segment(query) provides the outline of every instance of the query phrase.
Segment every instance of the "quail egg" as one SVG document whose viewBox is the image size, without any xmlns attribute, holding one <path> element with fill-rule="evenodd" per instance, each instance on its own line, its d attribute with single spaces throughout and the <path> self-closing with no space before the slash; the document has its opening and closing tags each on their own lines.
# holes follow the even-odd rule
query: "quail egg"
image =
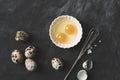
<svg viewBox="0 0 120 80">
<path fill-rule="evenodd" d="M 33 59 L 29 59 L 29 58 L 25 60 L 25 66 L 28 71 L 33 71 L 37 68 L 37 64 L 36 63 Z"/>
<path fill-rule="evenodd" d="M 52 66 L 55 70 L 59 70 L 63 65 L 62 61 L 58 58 L 53 58 L 51 61 Z"/>
<path fill-rule="evenodd" d="M 16 33 L 15 40 L 18 41 L 26 41 L 27 40 L 29 35 L 27 35 L 29 34 L 24 31 L 17 31 Z"/>
<path fill-rule="evenodd" d="M 30 58 L 34 57 L 36 53 L 36 48 L 33 46 L 28 46 L 25 50 L 25 57 Z"/>
<path fill-rule="evenodd" d="M 21 52 L 19 50 L 15 49 L 16 50 L 12 51 L 11 56 L 12 62 L 18 64 L 16 63 L 21 63 L 23 60 L 23 56 Z"/>
</svg>

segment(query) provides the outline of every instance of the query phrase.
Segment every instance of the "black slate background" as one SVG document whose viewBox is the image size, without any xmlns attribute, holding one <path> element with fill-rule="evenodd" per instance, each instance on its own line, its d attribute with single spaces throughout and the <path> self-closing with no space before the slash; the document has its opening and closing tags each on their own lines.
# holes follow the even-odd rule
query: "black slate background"
<svg viewBox="0 0 120 80">
<path fill-rule="evenodd" d="M 81 64 L 83 62 L 87 59 L 90 58 L 93 60 L 94 64 L 94 68 L 90 71 L 88 73 L 88 80 L 120 80 L 120 47 L 120 1 L 118 0 L 0 0 L 0 80 L 54 80 L 63 80 L 63 79 L 67 73 L 77 56 L 80 50 L 88 32 L 92 27 L 97 27 L 100 31 L 100 35 L 98 39 L 93 45 L 96 44 L 99 46 L 95 48 L 94 47 L 93 54 L 89 55 L 84 55 L 78 63 L 74 70 L 71 74 L 69 78 L 69 80 L 77 80 L 76 77 L 77 72 L 81 69 L 82 69 Z M 63 14 L 70 15 L 75 17 L 79 20 L 82 25 L 84 32 L 84 34 L 82 40 L 78 45 L 73 48 L 69 49 L 62 49 L 55 46 L 51 41 L 48 34 L 49 34 L 49 26 L 53 19 Z M 36 56 L 35 59 L 38 64 L 38 69 L 34 72 L 29 72 L 25 69 L 24 64 L 19 64 L 17 65 L 12 63 L 10 58 L 11 52 L 14 49 L 18 49 L 22 51 L 24 54 L 24 49 L 29 45 L 34 45 L 36 46 L 38 51 Z M 18 30 L 23 30 L 27 32 L 31 35 L 31 40 L 28 42 L 17 42 L 14 40 L 15 32 Z M 50 60 L 54 57 L 58 57 L 62 59 L 64 63 L 64 69 L 60 71 L 56 71 L 51 67 Z M 99 39 L 103 41 L 99 45 L 98 41 Z"/>
</svg>

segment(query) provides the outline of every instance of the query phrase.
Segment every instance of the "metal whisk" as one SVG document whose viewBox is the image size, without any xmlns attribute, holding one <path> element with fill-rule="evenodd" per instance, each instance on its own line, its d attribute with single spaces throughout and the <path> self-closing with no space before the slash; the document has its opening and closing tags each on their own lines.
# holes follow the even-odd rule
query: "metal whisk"
<svg viewBox="0 0 120 80">
<path fill-rule="evenodd" d="M 99 34 L 99 30 L 96 28 L 92 28 L 89 32 L 87 37 L 80 52 L 77 58 L 74 63 L 65 77 L 64 80 L 67 80 L 68 77 L 71 72 L 77 63 L 78 61 L 86 51 L 88 49 L 98 36 Z"/>
</svg>

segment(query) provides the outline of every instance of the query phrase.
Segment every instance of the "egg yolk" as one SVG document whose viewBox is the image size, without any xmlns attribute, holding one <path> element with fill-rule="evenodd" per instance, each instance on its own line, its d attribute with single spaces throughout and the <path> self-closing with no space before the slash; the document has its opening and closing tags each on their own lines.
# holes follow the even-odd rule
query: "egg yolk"
<svg viewBox="0 0 120 80">
<path fill-rule="evenodd" d="M 64 43 L 65 42 L 67 38 L 66 34 L 62 33 L 60 33 L 56 35 L 56 41 L 60 43 Z"/>
<path fill-rule="evenodd" d="M 65 26 L 65 32 L 69 34 L 70 34 L 70 35 L 75 33 L 75 26 L 71 24 L 69 24 Z"/>
</svg>

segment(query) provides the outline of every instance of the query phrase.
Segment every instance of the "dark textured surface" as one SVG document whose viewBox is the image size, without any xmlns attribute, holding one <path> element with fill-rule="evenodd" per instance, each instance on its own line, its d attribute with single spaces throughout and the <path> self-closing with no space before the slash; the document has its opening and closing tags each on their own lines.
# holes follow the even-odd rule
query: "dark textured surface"
<svg viewBox="0 0 120 80">
<path fill-rule="evenodd" d="M 94 64 L 94 68 L 89 72 L 88 73 L 88 80 L 120 80 L 120 47 L 120 1 L 118 0 L 0 0 L 0 80 L 54 80 L 63 80 L 63 79 L 67 73 L 73 63 L 73 62 L 77 56 L 82 46 L 82 42 L 83 42 L 89 29 L 92 27 L 98 27 L 100 30 L 100 35 L 98 39 L 99 39 L 103 40 L 102 41 L 101 45 L 100 43 L 99 45 L 97 40 L 94 44 L 98 44 L 98 47 L 94 48 L 93 52 L 94 53 L 89 56 L 93 59 Z M 51 41 L 48 34 L 49 26 L 53 19 L 64 14 L 71 15 L 75 17 L 80 21 L 82 25 L 84 30 L 84 34 L 82 40 L 83 41 L 76 46 L 76 47 L 69 49 L 61 49 L 55 46 Z M 37 71 L 33 72 L 29 72 L 25 69 L 24 64 L 19 65 L 21 64 L 16 65 L 11 62 L 11 60 L 10 55 L 12 50 L 16 48 L 21 50 L 23 52 L 26 47 L 31 44 L 37 46 L 38 51 L 36 56 L 35 59 L 38 64 L 38 68 Z M 26 43 L 16 42 L 14 39 L 15 32 L 18 30 L 23 30 L 27 32 L 31 35 L 32 40 Z M 62 59 L 63 59 L 65 66 L 64 64 L 64 69 L 61 71 L 57 71 L 53 70 L 51 66 L 50 61 L 52 57 L 58 57 Z M 73 71 L 69 80 L 76 80 L 76 76 L 77 72 L 81 69 L 81 63 L 88 58 L 85 54 L 79 62 L 74 71 Z"/>
</svg>

